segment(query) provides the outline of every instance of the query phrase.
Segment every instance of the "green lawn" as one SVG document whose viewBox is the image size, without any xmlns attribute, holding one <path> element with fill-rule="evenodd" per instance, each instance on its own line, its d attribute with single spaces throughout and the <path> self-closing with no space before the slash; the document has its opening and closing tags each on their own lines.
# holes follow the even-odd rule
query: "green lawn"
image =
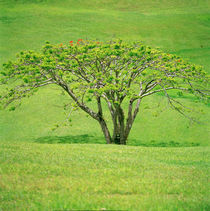
<svg viewBox="0 0 210 211">
<path fill-rule="evenodd" d="M 210 192 L 209 177 L 209 172 L 210 152 L 208 147 L 176 148 L 140 147 L 85 144 L 86 145 L 74 144 L 69 145 L 61 144 L 38 144 L 11 142 L 0 142 L 0 210 L 69 210 L 73 209 L 86 210 L 98 210 L 105 208 L 108 210 L 180 210 L 209 210 L 210 206 L 209 201 Z"/>
</svg>

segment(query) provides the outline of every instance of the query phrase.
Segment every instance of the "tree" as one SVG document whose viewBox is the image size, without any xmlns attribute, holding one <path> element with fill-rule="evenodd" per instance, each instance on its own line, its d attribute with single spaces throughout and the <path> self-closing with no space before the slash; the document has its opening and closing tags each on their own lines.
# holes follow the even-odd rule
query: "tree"
<svg viewBox="0 0 210 211">
<path fill-rule="evenodd" d="M 139 108 L 143 98 L 148 97 L 156 93 L 163 92 L 167 98 L 170 106 L 174 109 L 183 114 L 186 108 L 182 103 L 172 98 L 170 94 L 172 90 L 177 90 L 181 93 L 184 92 L 193 94 L 203 98 L 205 97 L 208 91 L 205 87 L 208 81 L 208 77 L 201 67 L 191 64 L 176 56 L 162 52 L 144 45 L 140 42 L 125 42 L 121 40 L 102 42 L 84 40 L 80 39 L 75 45 L 71 40 L 68 45 L 54 45 L 47 42 L 40 52 L 30 51 L 24 51 L 19 53 L 16 61 L 4 64 L 4 69 L 1 73 L 1 84 L 9 84 L 9 88 L 1 98 L 1 102 L 5 107 L 14 101 L 33 94 L 38 88 L 52 84 L 54 84 L 62 88 L 75 103 L 76 105 L 99 123 L 107 143 L 111 143 L 126 144 L 127 139 L 135 119 L 139 111 Z M 108 106 L 113 124 L 112 135 L 107 125 L 107 121 L 104 117 L 104 103 Z M 91 108 L 88 103 L 91 99 L 95 102 L 97 109 Z M 123 109 L 122 103 L 127 101 L 127 109 Z"/>
</svg>

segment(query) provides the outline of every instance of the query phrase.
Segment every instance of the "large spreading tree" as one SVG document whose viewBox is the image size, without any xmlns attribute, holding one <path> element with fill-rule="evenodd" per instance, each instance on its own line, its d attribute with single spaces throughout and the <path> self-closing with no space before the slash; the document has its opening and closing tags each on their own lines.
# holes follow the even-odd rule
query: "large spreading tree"
<svg viewBox="0 0 210 211">
<path fill-rule="evenodd" d="M 200 66 L 193 65 L 174 55 L 168 54 L 156 49 L 153 49 L 139 42 L 125 42 L 121 40 L 102 42 L 83 40 L 79 39 L 77 43 L 70 41 L 68 45 L 54 45 L 47 42 L 40 52 L 30 51 L 24 51 L 19 53 L 16 61 L 4 64 L 4 68 L 1 74 L 1 83 L 4 87 L 9 86 L 1 96 L 1 102 L 5 107 L 17 100 L 27 96 L 31 96 L 38 88 L 53 84 L 62 88 L 74 102 L 76 106 L 80 108 L 99 123 L 107 143 L 126 144 L 131 129 L 135 119 L 139 111 L 140 104 L 144 98 L 160 92 L 165 94 L 171 107 L 184 115 L 185 106 L 180 102 L 171 97 L 171 91 L 176 90 L 193 94 L 201 97 L 205 97 L 207 93 L 206 85 L 208 81 L 208 77 Z M 106 104 L 110 112 L 113 126 L 111 132 L 107 125 L 107 121 L 104 115 L 104 104 Z M 89 102 L 91 100 L 96 104 L 95 108 L 91 108 Z M 127 108 L 121 105 L 126 101 Z"/>
</svg>

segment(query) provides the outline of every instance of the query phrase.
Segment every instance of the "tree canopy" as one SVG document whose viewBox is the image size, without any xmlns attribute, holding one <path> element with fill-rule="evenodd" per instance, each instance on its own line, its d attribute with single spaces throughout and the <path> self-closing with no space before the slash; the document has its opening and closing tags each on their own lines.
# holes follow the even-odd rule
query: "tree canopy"
<svg viewBox="0 0 210 211">
<path fill-rule="evenodd" d="M 177 90 L 181 93 L 185 92 L 193 94 L 203 98 L 208 95 L 207 84 L 209 78 L 200 66 L 192 64 L 175 55 L 165 53 L 160 50 L 151 48 L 138 41 L 134 42 L 128 42 L 120 40 L 102 42 L 79 39 L 75 44 L 72 40 L 67 45 L 62 44 L 56 45 L 47 42 L 40 51 L 23 51 L 18 54 L 16 61 L 10 61 L 2 66 L 5 68 L 1 71 L 1 84 L 8 84 L 8 88 L 3 91 L 1 98 L 1 103 L 5 107 L 17 100 L 27 96 L 31 96 L 38 88 L 52 84 L 60 86 L 76 104 L 81 109 L 93 118 L 98 121 L 101 127 L 107 143 L 111 143 L 126 144 L 127 139 L 134 121 L 139 111 L 139 107 L 143 98 L 161 92 L 165 94 L 171 107 L 184 115 L 185 106 L 180 102 L 172 98 L 170 94 L 170 90 Z M 113 125 L 112 135 L 107 125 L 102 104 L 106 104 L 110 112 Z M 87 102 L 93 100 L 96 104 L 96 108 L 92 109 Z M 127 98 L 127 109 L 122 108 L 122 104 Z"/>
</svg>

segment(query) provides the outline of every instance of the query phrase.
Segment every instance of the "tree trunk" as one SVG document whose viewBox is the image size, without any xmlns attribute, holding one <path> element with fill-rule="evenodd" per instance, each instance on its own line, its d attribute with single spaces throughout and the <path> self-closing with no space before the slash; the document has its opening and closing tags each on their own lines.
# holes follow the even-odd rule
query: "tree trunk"
<svg viewBox="0 0 210 211">
<path fill-rule="evenodd" d="M 134 100 L 131 100 L 129 104 L 128 111 L 127 121 L 125 123 L 125 117 L 124 112 L 121 106 L 121 105 L 116 104 L 112 107 L 108 100 L 107 101 L 112 118 L 113 126 L 113 134 L 111 138 L 111 136 L 105 120 L 104 121 L 103 115 L 101 102 L 101 98 L 97 96 L 98 111 L 97 115 L 97 119 L 100 124 L 102 130 L 107 143 L 107 144 L 116 143 L 114 144 L 126 145 L 128 137 L 134 121 L 136 117 L 139 110 L 141 99 L 138 99 L 135 108 L 133 112 L 133 106 Z"/>
<path fill-rule="evenodd" d="M 99 122 L 105 138 L 107 143 L 107 144 L 111 144 L 112 142 L 112 141 L 107 125 L 103 117 L 103 114 L 101 102 L 101 98 L 99 97 L 97 97 L 98 113 L 97 115 L 98 119 Z"/>
<path fill-rule="evenodd" d="M 110 113 L 112 114 L 113 126 L 113 134 L 112 139 L 113 143 L 117 144 L 121 144 L 122 145 L 126 144 L 126 142 L 124 138 L 125 125 L 124 118 L 124 114 L 123 110 L 120 105 L 116 105 L 115 103 L 114 108 L 115 108 L 114 112 Z"/>
<path fill-rule="evenodd" d="M 126 142 L 128 138 L 130 132 L 135 119 L 139 111 L 140 103 L 141 103 L 141 99 L 138 99 L 136 105 L 136 106 L 133 113 L 132 114 L 133 106 L 133 102 L 135 102 L 131 100 L 129 104 L 128 111 L 128 115 L 126 125 L 125 133 L 124 134 L 124 138 Z"/>
<path fill-rule="evenodd" d="M 100 118 L 99 122 L 103 133 L 106 140 L 107 144 L 111 144 L 112 142 L 112 140 L 107 126 L 106 123 L 103 118 Z"/>
</svg>

